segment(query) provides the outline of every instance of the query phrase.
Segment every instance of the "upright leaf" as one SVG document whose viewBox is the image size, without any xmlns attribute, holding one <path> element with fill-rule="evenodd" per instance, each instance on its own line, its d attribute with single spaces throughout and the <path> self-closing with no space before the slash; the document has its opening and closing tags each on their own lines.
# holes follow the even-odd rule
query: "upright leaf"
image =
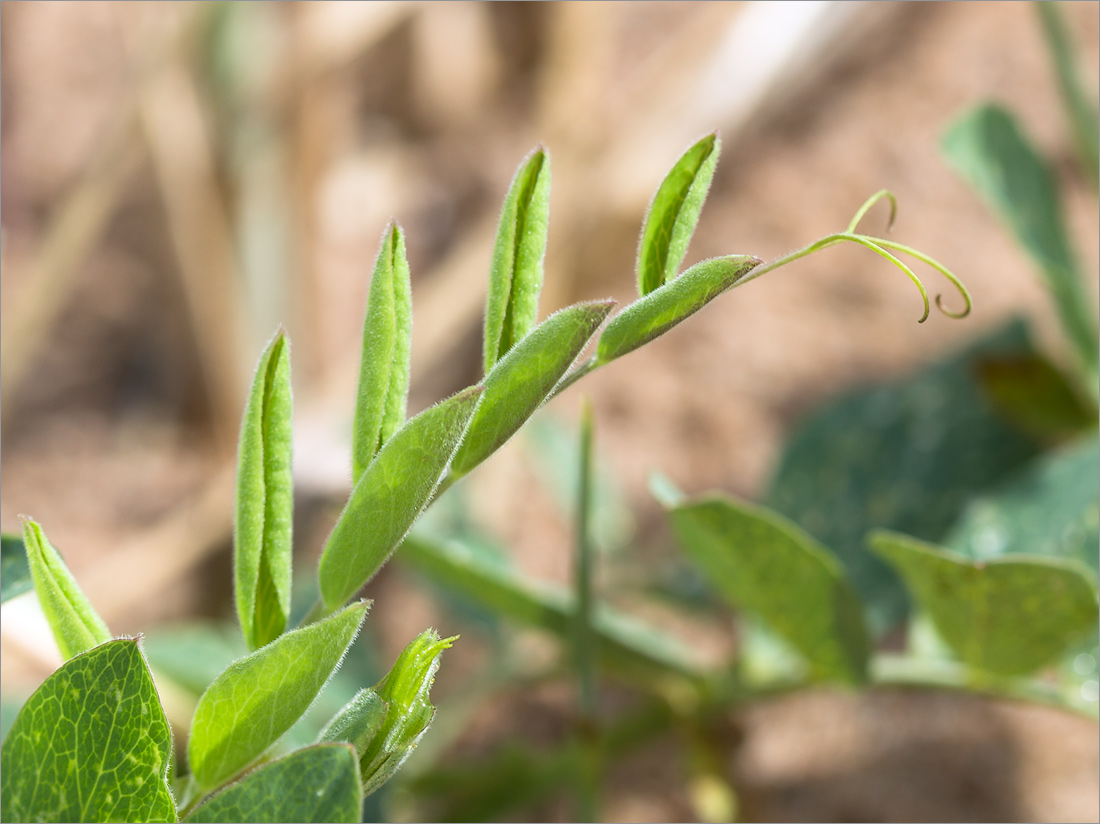
<svg viewBox="0 0 1100 824">
<path fill-rule="evenodd" d="M 326 544 L 319 563 L 319 584 L 325 607 L 331 611 L 341 606 L 375 574 L 388 559 L 433 494 L 465 430 L 482 391 L 480 387 L 471 387 L 429 408 L 408 421 L 383 447 L 357 483 Z"/>
<path fill-rule="evenodd" d="M 0 538 L 0 603 L 5 602 L 32 589 L 34 585 L 32 579 L 25 545 L 22 538 L 16 535 L 3 534 Z"/>
<path fill-rule="evenodd" d="M 634 350 L 663 334 L 700 309 L 723 292 L 732 287 L 762 261 L 752 256 L 734 255 L 703 261 L 694 265 L 677 278 L 661 285 L 620 312 L 607 326 L 601 335 L 597 351 L 597 363 L 605 364 Z"/>
<path fill-rule="evenodd" d="M 74 657 L 46 679 L 21 710 L 0 751 L 0 817 L 5 821 L 76 822 L 175 822 L 177 818 L 167 779 L 172 736 L 152 678 L 135 639 L 118 639 Z"/>
<path fill-rule="evenodd" d="M 718 592 L 734 607 L 751 611 L 805 656 L 818 676 L 853 683 L 865 681 L 869 646 L 859 601 L 836 557 L 788 520 L 771 511 L 724 497 L 715 496 L 679 504 L 669 510 L 672 524 L 681 545 Z"/>
<path fill-rule="evenodd" d="M 484 381 L 485 392 L 470 423 L 469 428 L 451 464 L 451 472 L 456 477 L 465 474 L 503 445 L 544 402 L 587 344 L 614 305 L 614 301 L 598 301 L 570 306 L 550 316 L 514 347 L 493 368 Z"/>
<path fill-rule="evenodd" d="M 720 150 L 720 141 L 715 133 L 704 137 L 685 152 L 669 172 L 656 192 L 647 212 L 641 235 L 637 260 L 638 293 L 643 297 L 675 277 L 694 231 L 713 176 Z"/>
<path fill-rule="evenodd" d="M 369 606 L 368 602 L 359 602 L 326 619 L 285 634 L 266 646 L 231 664 L 203 693 L 195 710 L 188 747 L 188 759 L 193 776 L 200 789 L 209 791 L 235 776 L 257 759 L 296 722 L 312 703 L 333 673 L 356 635 Z"/>
<path fill-rule="evenodd" d="M 196 824 L 203 822 L 231 824 L 239 822 L 359 822 L 361 818 L 362 792 L 355 753 L 350 746 L 338 744 L 321 744 L 298 750 L 285 757 L 256 769 L 241 780 L 216 794 L 185 818 L 185 822 Z"/>
<path fill-rule="evenodd" d="M 362 338 L 362 352 L 352 436 L 353 484 L 357 482 L 381 446 L 404 424 L 410 375 L 411 337 L 411 284 L 403 234 L 397 223 L 391 223 L 383 236 L 372 276 Z"/>
<path fill-rule="evenodd" d="M 1086 371 L 1092 374 L 1093 384 L 1100 362 L 1094 304 L 1086 295 L 1064 222 L 1056 179 L 1019 128 L 1011 113 L 996 105 L 988 104 L 969 112 L 949 129 L 943 140 L 943 151 L 954 169 L 977 193 L 994 213 L 1007 224 L 1017 240 L 1040 267 L 1052 296 L 1065 334 L 1075 348 Z"/>
<path fill-rule="evenodd" d="M 498 361 L 533 328 L 537 318 L 538 299 L 543 279 L 543 261 L 547 239 L 550 184 L 550 156 L 539 146 L 520 165 L 511 184 L 502 209 L 491 266 L 489 291 L 486 310 L 484 344 L 484 367 L 487 375 Z"/>
<path fill-rule="evenodd" d="M 23 518 L 23 538 L 30 570 L 38 597 L 62 656 L 68 659 L 110 639 L 110 631 L 79 587 L 57 551 L 49 542 L 39 524 L 29 518 Z"/>
<path fill-rule="evenodd" d="M 389 706 L 373 688 L 363 688 L 332 718 L 322 731 L 319 738 L 319 742 L 347 742 L 355 746 L 357 752 L 365 752 L 368 747 L 385 722 Z"/>
<path fill-rule="evenodd" d="M 281 329 L 268 345 L 259 361 L 244 413 L 239 441 L 234 532 L 235 591 L 238 616 L 245 639 L 251 649 L 257 649 L 280 635 L 285 629 L 290 608 L 293 506 L 291 404 L 289 341 Z"/>
<path fill-rule="evenodd" d="M 988 561 L 973 561 L 939 547 L 898 534 L 879 531 L 869 535 L 870 548 L 894 565 L 943 638 L 965 662 L 977 668 L 1004 676 L 1027 674 L 1053 661 L 1089 630 L 1095 628 L 1098 617 L 1096 581 L 1086 568 L 1077 562 L 1035 556 L 998 558 Z"/>
<path fill-rule="evenodd" d="M 455 638 L 441 639 L 435 631 L 429 629 L 422 633 L 402 651 L 391 670 L 373 689 L 385 708 L 385 716 L 379 729 L 363 747 L 357 746 L 365 794 L 369 795 L 380 787 L 398 770 L 415 748 L 426 731 L 434 715 L 434 708 L 430 702 L 429 695 L 442 651 L 450 647 Z"/>
</svg>

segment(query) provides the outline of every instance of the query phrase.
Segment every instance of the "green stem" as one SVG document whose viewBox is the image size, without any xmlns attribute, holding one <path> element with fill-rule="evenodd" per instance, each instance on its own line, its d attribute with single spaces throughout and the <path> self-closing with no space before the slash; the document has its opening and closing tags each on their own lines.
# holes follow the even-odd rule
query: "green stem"
<svg viewBox="0 0 1100 824">
<path fill-rule="evenodd" d="M 580 427 L 580 459 L 575 544 L 575 577 L 576 609 L 574 630 L 576 662 L 579 680 L 579 696 L 581 715 L 587 721 L 594 722 L 597 717 L 595 659 L 593 646 L 592 615 L 593 600 L 592 583 L 592 568 L 593 554 L 589 529 L 591 513 L 593 416 L 591 404 L 586 397 L 582 404 Z"/>
</svg>

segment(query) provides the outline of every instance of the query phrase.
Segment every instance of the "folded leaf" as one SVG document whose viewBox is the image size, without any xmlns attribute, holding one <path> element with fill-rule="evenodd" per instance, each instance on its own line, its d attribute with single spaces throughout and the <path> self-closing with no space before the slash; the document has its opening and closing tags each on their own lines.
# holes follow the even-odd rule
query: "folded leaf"
<svg viewBox="0 0 1100 824">
<path fill-rule="evenodd" d="M 0 817 L 5 821 L 78 822 L 117 821 L 126 822 L 173 822 L 178 820 L 167 780 L 172 736 L 150 672 L 134 639 L 118 639 L 74 657 L 53 673 L 25 703 L 0 750 Z"/>
<path fill-rule="evenodd" d="M 550 316 L 514 347 L 493 368 L 484 380 L 485 391 L 461 444 L 451 463 L 452 476 L 460 476 L 468 472 L 503 445 L 543 403 L 582 351 L 614 305 L 614 301 L 598 301 L 570 306 Z"/>
<path fill-rule="evenodd" d="M 361 818 L 362 795 L 355 752 L 351 747 L 339 744 L 321 744 L 298 750 L 285 757 L 256 769 L 241 780 L 215 795 L 184 819 L 188 822 L 223 822 L 227 824 L 238 822 L 359 822 Z"/>
<path fill-rule="evenodd" d="M 492 261 L 486 311 L 484 342 L 484 362 L 486 375 L 502 357 L 531 330 L 537 319 L 538 299 L 543 279 L 543 261 L 547 239 L 550 183 L 550 163 L 548 154 L 540 147 L 534 150 L 517 169 L 502 209 Z"/>
<path fill-rule="evenodd" d="M 716 496 L 683 503 L 668 510 L 676 534 L 687 555 L 699 566 L 712 586 L 734 607 L 751 611 L 804 655 L 817 676 L 852 683 L 865 682 L 869 647 L 861 605 L 838 560 L 826 549 L 786 519 L 770 510 L 727 498 Z"/>
<path fill-rule="evenodd" d="M 410 375 L 411 337 L 411 284 L 403 234 L 397 223 L 391 223 L 384 233 L 372 276 L 362 337 L 362 352 L 352 435 L 353 483 L 357 482 L 381 446 L 404 424 Z"/>
<path fill-rule="evenodd" d="M 1087 568 L 1077 562 L 1041 557 L 1009 557 L 973 562 L 955 553 L 901 534 L 878 531 L 869 536 L 870 547 L 895 567 L 918 602 L 929 615 L 942 639 L 969 665 L 1000 675 L 1024 675 L 1052 662 L 1098 622 L 1096 581 Z"/>
<path fill-rule="evenodd" d="M 0 584 L 0 603 L 5 602 L 32 589 L 34 585 L 32 579 L 25 546 L 22 537 L 15 535 L 3 534 L 0 538 Z"/>
<path fill-rule="evenodd" d="M 481 387 L 471 387 L 429 408 L 408 421 L 382 448 L 357 483 L 324 548 L 319 565 L 320 588 L 325 606 L 330 611 L 342 605 L 383 566 L 431 497 L 467 426 L 482 391 Z"/>
<path fill-rule="evenodd" d="M 210 791 L 236 775 L 257 759 L 296 722 L 312 703 L 333 673 L 356 635 L 369 606 L 368 602 L 359 602 L 326 619 L 285 634 L 266 646 L 235 662 L 219 675 L 200 698 L 194 714 L 188 748 L 188 759 L 194 778 L 201 790 Z"/>
<path fill-rule="evenodd" d="M 238 616 L 245 639 L 251 649 L 259 648 L 280 635 L 285 629 L 290 608 L 293 507 L 291 405 L 289 341 L 281 329 L 268 345 L 257 366 L 242 422 L 239 445 L 234 530 L 235 592 Z"/>
<path fill-rule="evenodd" d="M 424 735 L 434 715 L 429 695 L 442 651 L 450 647 L 454 638 L 441 639 L 434 630 L 426 630 L 402 651 L 390 672 L 372 690 L 379 702 L 361 705 L 374 714 L 379 706 L 386 709 L 381 725 L 365 745 L 357 745 L 365 795 L 369 795 L 380 787 L 400 768 Z"/>
<path fill-rule="evenodd" d="M 720 142 L 716 134 L 709 134 L 693 145 L 676 163 L 662 182 L 649 207 L 641 235 L 637 261 L 637 275 L 639 294 L 643 297 L 675 277 L 694 231 L 713 176 L 720 150 Z"/>
<path fill-rule="evenodd" d="M 622 356 L 658 337 L 700 309 L 733 285 L 763 261 L 751 256 L 734 255 L 703 261 L 691 267 L 681 275 L 650 292 L 620 312 L 607 326 L 600 337 L 597 352 L 597 362 L 603 364 Z"/>
<path fill-rule="evenodd" d="M 30 570 L 38 597 L 62 656 L 68 659 L 110 639 L 109 629 L 82 592 L 57 551 L 50 544 L 40 526 L 33 519 L 23 518 L 23 538 Z"/>
<path fill-rule="evenodd" d="M 1066 229 L 1055 177 L 1020 130 L 1012 114 L 998 105 L 981 106 L 964 116 L 949 129 L 942 142 L 944 154 L 956 171 L 1009 227 L 1016 238 L 1039 266 L 1045 278 L 1066 335 L 1077 351 L 1083 365 L 1094 377 L 1100 363 L 1096 321 L 1093 312 L 1095 302 L 1087 297 Z"/>
<path fill-rule="evenodd" d="M 517 622 L 549 632 L 567 642 L 572 640 L 575 624 L 576 605 L 571 592 L 560 587 L 525 579 L 512 570 L 481 561 L 462 545 L 452 542 L 442 543 L 414 535 L 406 538 L 399 559 L 446 590 L 467 598 L 477 606 Z M 670 675 L 692 679 L 699 673 L 680 642 L 624 614 L 605 606 L 594 609 L 591 628 L 598 640 L 596 647 L 602 665 L 628 677 L 660 680 Z"/>
<path fill-rule="evenodd" d="M 320 742 L 347 742 L 355 746 L 357 752 L 364 752 L 383 725 L 389 706 L 373 689 L 365 688 L 358 691 L 349 703 L 342 708 L 331 720 L 318 737 Z"/>
</svg>

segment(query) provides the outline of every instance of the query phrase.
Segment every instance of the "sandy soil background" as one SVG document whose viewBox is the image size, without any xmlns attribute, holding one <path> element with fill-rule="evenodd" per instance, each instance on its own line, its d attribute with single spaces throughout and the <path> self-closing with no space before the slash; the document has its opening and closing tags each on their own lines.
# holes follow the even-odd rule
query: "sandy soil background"
<svg viewBox="0 0 1100 824">
<path fill-rule="evenodd" d="M 258 348 L 281 321 L 294 341 L 300 568 L 316 555 L 347 483 L 347 437 L 363 302 L 378 236 L 392 214 L 406 229 L 414 281 L 414 410 L 478 379 L 480 310 L 496 212 L 514 166 L 537 141 L 552 152 L 554 183 L 543 314 L 574 300 L 608 296 L 631 300 L 637 231 L 650 193 L 681 149 L 710 128 L 723 131 L 723 157 L 687 262 L 736 251 L 772 258 L 843 226 L 867 195 L 888 186 L 902 204 L 893 236 L 936 256 L 964 278 L 974 297 L 975 313 L 961 323 L 936 314 L 919 326 L 919 296 L 905 278 L 865 251 L 835 248 L 729 294 L 670 334 L 562 395 L 544 414 L 574 422 L 581 394 L 594 402 L 600 457 L 620 487 L 650 556 L 665 541 L 645 479 L 657 468 L 688 492 L 718 487 L 750 498 L 762 491 L 790 425 L 823 400 L 848 388 L 906 373 L 1019 313 L 1033 322 L 1047 351 L 1060 352 L 1053 314 L 1028 261 L 937 154 L 938 138 L 955 115 L 991 97 L 1009 105 L 1060 173 L 1074 239 L 1096 295 L 1100 253 L 1096 195 L 1072 173 L 1072 147 L 1034 10 L 1022 3 L 832 4 L 795 60 L 779 35 L 749 61 L 728 43 L 752 3 L 644 4 L 259 4 L 207 54 L 191 4 L 5 3 L 2 8 L 3 438 L 0 526 L 16 530 L 19 512 L 41 521 L 115 632 L 135 632 L 192 614 L 227 615 L 232 448 L 243 390 Z M 821 691 L 753 708 L 737 721 L 741 739 L 725 766 L 741 790 L 744 815 L 761 820 L 1098 820 L 1097 725 L 1045 710 L 943 695 L 882 692 L 859 696 Z M 570 527 L 515 444 L 467 479 L 474 516 L 533 577 L 568 580 Z M 609 820 L 685 820 L 694 814 L 657 743 L 616 769 Z M 412 580 L 389 569 L 371 586 L 377 630 L 387 656 L 437 616 Z M 54 666 L 40 624 L 4 608 L 4 691 L 25 691 Z M 1093 90 L 1100 65 L 1100 3 L 1065 3 Z M 504 701 L 484 722 L 512 735 L 527 714 Z M 751 69 L 785 53 L 764 94 L 754 96 Z M 701 648 L 725 649 L 729 631 L 686 627 Z M 551 693 L 540 706 L 551 716 L 561 701 Z"/>
</svg>

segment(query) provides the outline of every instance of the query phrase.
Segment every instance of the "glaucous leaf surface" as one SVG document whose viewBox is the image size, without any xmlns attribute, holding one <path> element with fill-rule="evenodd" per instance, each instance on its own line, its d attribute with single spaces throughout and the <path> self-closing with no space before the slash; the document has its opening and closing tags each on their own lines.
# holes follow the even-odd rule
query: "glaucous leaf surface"
<svg viewBox="0 0 1100 824">
<path fill-rule="evenodd" d="M 403 233 L 397 223 L 391 223 L 384 233 L 372 275 L 362 335 L 362 351 L 352 436 L 352 483 L 357 482 L 381 446 L 404 424 L 410 375 L 412 309 L 410 276 Z"/>
<path fill-rule="evenodd" d="M 909 377 L 875 386 L 853 390 L 813 410 L 790 434 L 763 503 L 790 518 L 838 555 L 867 609 L 872 630 L 881 634 L 904 616 L 908 603 L 904 587 L 891 568 L 865 548 L 865 534 L 873 528 L 887 528 L 932 541 L 941 540 L 972 496 L 992 487 L 1040 453 L 1038 445 L 1004 421 L 990 402 L 976 378 L 981 363 L 988 359 L 1033 353 L 1024 323 L 1014 322 Z"/>
<path fill-rule="evenodd" d="M 68 659 L 110 639 L 109 629 L 82 592 L 57 551 L 49 542 L 39 524 L 28 518 L 23 518 L 23 541 L 27 551 L 27 557 L 36 592 L 62 656 Z"/>
<path fill-rule="evenodd" d="M 486 310 L 484 344 L 484 368 L 487 376 L 498 361 L 534 327 L 537 319 L 538 300 L 543 280 L 543 260 L 547 242 L 550 184 L 550 159 L 543 147 L 537 147 L 519 166 L 506 196 L 499 223 L 492 261 Z"/>
<path fill-rule="evenodd" d="M 492 369 L 484 380 L 484 392 L 460 446 L 451 462 L 451 473 L 456 476 L 464 475 L 503 445 L 543 403 L 577 358 L 614 305 L 614 301 L 598 301 L 570 306 L 550 316 L 513 347 Z"/>
<path fill-rule="evenodd" d="M 0 603 L 4 602 L 33 589 L 33 584 L 25 546 L 22 537 L 4 533 L 0 538 Z"/>
<path fill-rule="evenodd" d="M 471 387 L 425 410 L 411 419 L 385 444 L 360 478 L 325 545 L 319 564 L 319 584 L 325 607 L 330 611 L 338 608 L 354 595 L 385 563 L 432 496 L 466 429 L 482 391 L 482 387 Z"/>
<path fill-rule="evenodd" d="M 167 781 L 172 736 L 150 673 L 134 638 L 110 641 L 69 660 L 46 680 L 24 705 L 0 751 L 0 803 L 3 821 L 80 822 L 176 822 L 175 806 Z"/>
<path fill-rule="evenodd" d="M 1080 562 L 1034 556 L 1001 557 L 988 561 L 972 561 L 952 551 L 895 533 L 877 531 L 868 536 L 871 549 L 894 565 L 944 641 L 967 663 L 979 669 L 1006 676 L 1028 674 L 1055 660 L 1090 630 L 1095 629 L 1098 617 L 1096 579 Z"/>
<path fill-rule="evenodd" d="M 358 602 L 325 619 L 287 633 L 266 646 L 231 664 L 202 695 L 195 710 L 188 747 L 188 762 L 199 789 L 209 791 L 236 775 L 258 758 L 301 717 L 313 702 L 337 667 L 356 634 L 369 606 L 369 602 Z"/>
<path fill-rule="evenodd" d="M 1064 332 L 1075 348 L 1084 367 L 1094 375 L 1100 366 L 1094 302 L 1087 297 L 1066 229 L 1056 178 L 1021 131 L 1013 115 L 997 104 L 985 104 L 966 114 L 950 127 L 942 141 L 943 153 L 955 170 L 1008 226 L 1017 240 L 1040 267 L 1057 309 Z"/>
<path fill-rule="evenodd" d="M 410 566 L 449 592 L 464 596 L 481 607 L 520 623 L 544 630 L 568 642 L 573 638 L 575 609 L 573 594 L 563 588 L 525 579 L 509 568 L 480 559 L 462 545 L 454 542 L 437 542 L 413 534 L 404 540 L 400 563 Z M 695 678 L 699 673 L 681 643 L 609 607 L 599 606 L 594 612 L 592 629 L 596 636 L 599 660 L 605 667 L 625 675 L 652 679 L 670 675 Z"/>
<path fill-rule="evenodd" d="M 851 683 L 865 681 L 869 646 L 860 603 L 838 560 L 816 541 L 786 519 L 766 509 L 717 495 L 682 503 L 668 510 L 679 544 L 704 573 L 711 585 L 735 608 L 749 610 L 804 654 L 816 676 Z"/>
<path fill-rule="evenodd" d="M 650 203 L 643 226 L 636 265 L 639 295 L 645 296 L 676 276 L 694 231 L 713 176 L 720 150 L 720 141 L 715 133 L 704 137 L 685 152 L 665 177 Z"/>
<path fill-rule="evenodd" d="M 352 747 L 340 744 L 320 744 L 298 750 L 285 757 L 260 767 L 213 796 L 183 820 L 196 824 L 203 822 L 232 824 L 242 822 L 360 822 L 362 795 L 355 752 Z"/>
<path fill-rule="evenodd" d="M 751 256 L 733 255 L 708 260 L 695 264 L 678 277 L 665 283 L 634 302 L 614 317 L 601 334 L 597 350 L 597 363 L 604 364 L 622 356 L 658 337 L 700 309 L 723 292 L 731 287 L 763 261 Z"/>
<path fill-rule="evenodd" d="M 281 329 L 266 348 L 256 368 L 242 423 L 239 442 L 234 529 L 235 592 L 238 616 L 245 639 L 251 649 L 257 649 L 280 635 L 286 627 L 290 606 L 293 505 L 290 359 L 289 340 Z"/>
</svg>

